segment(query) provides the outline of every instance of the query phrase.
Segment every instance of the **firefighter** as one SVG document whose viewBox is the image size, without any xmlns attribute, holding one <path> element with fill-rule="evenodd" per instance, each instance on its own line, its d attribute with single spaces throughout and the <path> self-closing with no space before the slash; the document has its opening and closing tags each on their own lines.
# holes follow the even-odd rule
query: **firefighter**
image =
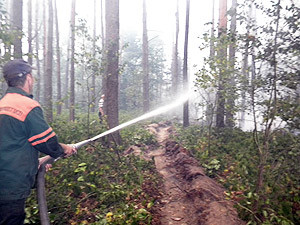
<svg viewBox="0 0 300 225">
<path fill-rule="evenodd" d="M 103 105 L 104 106 L 105 95 L 103 93 L 103 96 L 102 94 L 98 104 L 98 115 L 100 123 L 101 124 L 102 124 L 104 115 Z"/>
<path fill-rule="evenodd" d="M 44 119 L 42 109 L 39 103 L 33 99 L 32 93 L 34 84 L 34 79 L 32 75 L 32 66 L 22 59 L 14 59 L 3 66 L 3 76 L 8 85 L 7 93 L 0 99 L 0 225 L 18 225 L 24 223 L 25 215 L 25 201 L 34 185 L 39 165 L 39 161 L 38 157 L 40 152 L 55 158 L 63 156 L 69 156 L 76 153 L 76 149 L 70 145 L 63 144 L 59 144 L 56 134 Z"/>
</svg>

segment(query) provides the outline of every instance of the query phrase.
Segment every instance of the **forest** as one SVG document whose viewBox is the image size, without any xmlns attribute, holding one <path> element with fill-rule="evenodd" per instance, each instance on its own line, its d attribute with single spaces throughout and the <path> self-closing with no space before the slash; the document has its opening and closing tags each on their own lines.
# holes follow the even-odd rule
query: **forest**
<svg viewBox="0 0 300 225">
<path fill-rule="evenodd" d="M 34 66 L 34 97 L 42 106 L 45 119 L 53 129 L 61 143 L 74 144 L 104 133 L 101 137 L 81 147 L 76 155 L 56 161 L 45 175 L 46 211 L 46 222 L 40 214 L 41 204 L 35 188 L 26 202 L 26 215 L 25 224 L 92 224 L 96 225 L 153 224 L 195 225 L 200 224 L 295 225 L 300 223 L 300 0 L 212 0 L 208 1 L 188 0 L 63 0 L 0 0 L 0 67 L 10 60 L 22 58 Z M 104 116 L 100 120 L 98 116 L 99 101 L 102 95 L 106 96 L 103 103 Z M 7 86 L 1 71 L 0 84 L 0 97 L 6 93 Z M 135 30 L 124 28 L 129 23 Z M 155 32 L 161 28 L 165 32 Z"/>
</svg>

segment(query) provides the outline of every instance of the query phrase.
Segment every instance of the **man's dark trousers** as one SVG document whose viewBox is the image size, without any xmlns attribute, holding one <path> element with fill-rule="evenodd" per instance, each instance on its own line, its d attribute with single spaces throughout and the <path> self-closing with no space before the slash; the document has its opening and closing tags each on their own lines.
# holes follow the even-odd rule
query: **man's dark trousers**
<svg viewBox="0 0 300 225">
<path fill-rule="evenodd" d="M 19 200 L 9 200 L 11 201 L 0 200 L 0 225 L 22 225 L 24 224 L 25 214 L 25 199 L 21 199 Z"/>
</svg>

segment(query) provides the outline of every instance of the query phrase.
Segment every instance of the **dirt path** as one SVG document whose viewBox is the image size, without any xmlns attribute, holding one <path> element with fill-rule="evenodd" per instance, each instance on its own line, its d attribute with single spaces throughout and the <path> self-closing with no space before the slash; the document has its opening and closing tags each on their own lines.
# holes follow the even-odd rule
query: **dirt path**
<svg viewBox="0 0 300 225">
<path fill-rule="evenodd" d="M 172 126 L 162 123 L 158 124 L 152 124 L 148 126 L 148 130 L 156 136 L 159 143 L 159 147 L 153 150 L 149 150 L 142 154 L 145 159 L 154 158 L 156 168 L 163 178 L 163 182 L 161 206 L 159 210 L 160 224 L 165 225 L 236 225 L 245 224 L 237 217 L 237 213 L 231 202 L 225 200 L 224 190 L 220 185 L 210 178 L 205 175 L 203 169 L 198 166 L 198 162 L 190 156 L 187 150 L 182 147 L 175 141 L 169 140 L 169 136 L 172 131 Z M 141 153 L 136 147 L 135 153 Z"/>
</svg>

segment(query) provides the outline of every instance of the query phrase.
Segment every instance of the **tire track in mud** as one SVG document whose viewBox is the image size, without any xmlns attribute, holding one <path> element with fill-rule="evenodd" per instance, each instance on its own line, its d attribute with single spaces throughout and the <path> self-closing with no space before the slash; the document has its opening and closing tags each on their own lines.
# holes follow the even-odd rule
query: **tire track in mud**
<svg viewBox="0 0 300 225">
<path fill-rule="evenodd" d="M 151 124 L 147 128 L 151 133 L 155 135 L 159 144 L 158 148 L 153 149 L 142 152 L 136 148 L 134 150 L 135 154 L 139 154 L 147 160 L 154 158 L 155 165 L 157 170 L 163 179 L 161 204 L 159 207 L 159 222 L 156 221 L 154 224 L 170 225 L 241 225 L 246 223 L 239 219 L 236 211 L 233 206 L 233 203 L 225 199 L 224 188 L 214 180 L 206 176 L 203 169 L 199 166 L 197 161 L 189 155 L 188 151 L 178 143 L 169 139 L 169 135 L 173 132 L 171 124 L 165 123 Z"/>
</svg>

